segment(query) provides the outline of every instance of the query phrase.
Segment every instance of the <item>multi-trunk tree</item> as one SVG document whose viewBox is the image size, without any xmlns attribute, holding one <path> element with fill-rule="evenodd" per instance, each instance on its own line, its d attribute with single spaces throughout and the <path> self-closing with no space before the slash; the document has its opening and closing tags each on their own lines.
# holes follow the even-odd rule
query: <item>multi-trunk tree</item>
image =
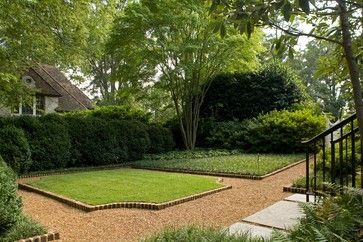
<svg viewBox="0 0 363 242">
<path fill-rule="evenodd" d="M 223 72 L 252 70 L 258 67 L 257 55 L 262 51 L 261 40 L 261 33 L 257 31 L 250 39 L 241 35 L 229 25 L 225 25 L 223 37 L 217 32 L 212 31 L 220 28 L 220 24 L 209 12 L 210 1 L 178 0 L 142 0 L 133 4 L 129 4 L 115 26 L 113 45 L 114 49 L 121 52 L 131 46 L 139 51 L 131 54 L 140 54 L 143 58 L 143 63 L 149 63 L 138 70 L 144 72 L 149 69 L 149 75 L 156 69 L 156 74 L 149 85 L 157 84 L 169 93 L 179 122 L 184 144 L 187 149 L 194 149 L 196 142 L 200 108 L 209 86 L 207 83 L 215 74 Z M 124 60 L 127 62 L 127 55 Z"/>
</svg>

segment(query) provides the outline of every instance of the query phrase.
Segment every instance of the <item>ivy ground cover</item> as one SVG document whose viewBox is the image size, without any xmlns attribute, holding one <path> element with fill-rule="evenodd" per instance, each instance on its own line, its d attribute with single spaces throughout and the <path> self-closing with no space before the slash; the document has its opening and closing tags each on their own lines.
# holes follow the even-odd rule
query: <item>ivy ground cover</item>
<svg viewBox="0 0 363 242">
<path fill-rule="evenodd" d="M 167 169 L 208 172 L 225 173 L 260 176 L 270 173 L 305 158 L 303 154 L 245 154 L 241 153 L 237 154 L 230 154 L 222 155 L 218 154 L 218 156 L 210 157 L 210 151 L 204 158 L 198 150 L 198 156 L 203 158 L 196 158 L 196 154 L 182 152 L 178 154 L 173 153 L 173 155 L 167 154 L 163 156 L 150 156 L 149 159 L 142 160 L 130 163 L 135 167 L 142 168 Z M 170 157 L 176 157 L 171 160 Z"/>
<path fill-rule="evenodd" d="M 152 202 L 159 203 L 169 201 L 187 196 L 222 187 L 215 178 L 202 176 L 142 170 L 128 169 L 118 169 L 116 170 L 108 170 L 84 172 L 43 177 L 39 179 L 28 182 L 29 185 L 48 191 L 76 200 L 92 205 L 96 205 L 117 202 Z"/>
</svg>

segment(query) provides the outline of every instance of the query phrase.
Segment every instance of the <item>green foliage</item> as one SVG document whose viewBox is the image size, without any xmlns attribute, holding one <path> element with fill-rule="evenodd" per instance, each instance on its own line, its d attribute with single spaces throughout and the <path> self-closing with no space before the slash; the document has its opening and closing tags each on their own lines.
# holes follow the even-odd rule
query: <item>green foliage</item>
<svg viewBox="0 0 363 242">
<path fill-rule="evenodd" d="M 196 171 L 219 173 L 217 172 L 244 175 L 252 175 L 261 176 L 276 170 L 297 161 L 302 160 L 304 156 L 301 154 L 287 154 L 283 155 L 279 154 L 245 154 L 231 151 L 229 156 L 223 151 L 221 152 L 196 152 L 198 153 L 190 152 L 181 152 L 181 154 L 176 154 L 173 152 L 169 154 L 153 157 L 154 159 L 146 160 L 148 159 L 131 162 L 130 165 L 141 168 L 156 168 L 177 170 Z"/>
<path fill-rule="evenodd" d="M 17 173 L 23 173 L 27 171 L 32 162 L 31 159 L 31 154 L 29 145 L 23 131 L 11 125 L 3 127 L 0 131 L 0 154 L 8 165 Z"/>
<path fill-rule="evenodd" d="M 255 117 L 262 113 L 266 113 L 273 110 L 291 109 L 295 105 L 303 101 L 308 97 L 301 81 L 293 70 L 278 62 L 272 62 L 257 72 L 253 72 L 217 75 L 211 82 L 203 104 L 201 108 L 201 117 L 213 118 L 220 121 L 242 120 Z"/>
<path fill-rule="evenodd" d="M 150 113 L 146 113 L 146 112 L 140 109 L 132 108 L 129 106 L 120 105 L 116 106 L 104 106 L 98 107 L 94 110 L 89 110 L 73 112 L 67 113 L 66 116 L 76 116 L 93 117 L 102 119 L 113 120 L 135 120 L 146 123 L 150 121 L 151 115 Z"/>
<path fill-rule="evenodd" d="M 361 241 L 362 237 L 359 233 L 363 226 L 363 212 L 362 208 L 363 200 L 363 194 L 361 189 L 349 188 L 340 188 L 338 189 L 333 187 L 332 191 L 336 194 L 335 196 L 327 195 L 318 203 L 306 203 L 301 205 L 305 213 L 305 217 L 301 218 L 299 224 L 294 228 L 285 236 L 291 241 L 317 241 L 319 238 L 319 241 Z"/>
<path fill-rule="evenodd" d="M 247 132 L 247 127 L 246 122 L 234 121 L 218 122 L 208 119 L 210 120 L 204 120 L 201 126 L 199 141 L 199 146 L 206 147 L 210 147 L 230 149 L 241 149 L 246 146 Z"/>
<path fill-rule="evenodd" d="M 4 162 L 0 155 L 0 241 L 3 236 L 14 226 L 19 219 L 21 213 L 21 209 L 22 205 L 21 201 L 17 194 L 17 190 L 16 177 L 14 173 Z"/>
<path fill-rule="evenodd" d="M 194 159 L 199 158 L 218 157 L 223 156 L 236 155 L 241 154 L 241 152 L 236 150 L 211 149 L 193 149 L 195 150 L 176 151 L 172 151 L 162 154 L 156 154 L 146 155 L 145 158 L 147 160 L 165 160 L 184 159 Z"/>
<path fill-rule="evenodd" d="M 247 125 L 247 134 L 246 141 L 248 150 L 254 152 L 268 152 L 281 153 L 300 152 L 304 152 L 304 146 L 301 142 L 315 136 L 316 135 L 324 130 L 326 126 L 326 120 L 324 116 L 316 114 L 312 111 L 308 109 L 304 109 L 295 111 L 294 112 L 285 110 L 279 111 L 273 111 L 249 121 Z"/>
<path fill-rule="evenodd" d="M 177 228 L 169 228 L 143 241 L 146 242 L 206 242 L 204 241 L 212 242 L 239 242 L 243 241 L 244 242 L 264 242 L 270 241 L 265 239 L 257 237 L 253 237 L 248 233 L 236 235 L 230 235 L 225 231 L 218 229 L 206 228 L 195 226 L 187 226 L 189 227 L 184 227 L 176 229 Z"/>
<path fill-rule="evenodd" d="M 50 115 L 39 118 L 40 125 L 37 129 L 33 130 L 32 138 L 30 142 L 31 151 L 33 163 L 31 167 L 32 171 L 55 169 L 63 168 L 67 166 L 70 160 L 71 143 L 67 128 L 65 122 L 57 115 Z"/>
<path fill-rule="evenodd" d="M 47 232 L 45 228 L 41 225 L 39 224 L 29 217 L 22 215 L 21 214 L 19 218 L 17 221 L 14 225 L 4 236 L 0 237 L 0 242 L 10 242 L 17 241 L 21 239 L 27 238 L 39 235 L 44 234 Z"/>
<path fill-rule="evenodd" d="M 171 132 L 167 129 L 158 125 L 150 125 L 148 128 L 148 134 L 150 139 L 150 143 L 151 145 L 149 151 L 149 153 L 163 153 L 169 151 L 173 149 L 175 145 Z"/>
</svg>

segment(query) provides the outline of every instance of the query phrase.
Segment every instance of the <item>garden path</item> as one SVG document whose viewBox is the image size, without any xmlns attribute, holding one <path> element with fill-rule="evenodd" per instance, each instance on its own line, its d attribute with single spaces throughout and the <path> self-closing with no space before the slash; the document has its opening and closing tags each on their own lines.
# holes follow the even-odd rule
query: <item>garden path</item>
<svg viewBox="0 0 363 242">
<path fill-rule="evenodd" d="M 137 241 L 161 230 L 166 227 L 170 227 L 181 226 L 189 224 L 208 226 L 219 228 L 227 227 L 243 218 L 255 213 L 291 195 L 292 194 L 282 192 L 282 187 L 291 184 L 294 179 L 304 175 L 305 164 L 302 163 L 270 177 L 260 180 L 254 180 L 230 178 L 223 178 L 223 183 L 227 185 L 233 185 L 232 189 L 211 195 L 162 210 L 156 211 L 152 211 L 136 209 L 117 209 L 103 210 L 87 213 L 67 206 L 54 200 L 47 198 L 37 194 L 23 191 L 19 192 L 23 200 L 25 213 L 46 226 L 51 231 L 58 231 L 63 241 Z"/>
</svg>

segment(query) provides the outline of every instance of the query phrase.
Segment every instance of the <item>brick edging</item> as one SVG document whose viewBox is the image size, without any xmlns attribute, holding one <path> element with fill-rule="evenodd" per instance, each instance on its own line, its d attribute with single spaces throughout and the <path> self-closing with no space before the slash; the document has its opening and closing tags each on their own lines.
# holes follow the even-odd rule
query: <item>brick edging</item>
<svg viewBox="0 0 363 242">
<path fill-rule="evenodd" d="M 306 161 L 305 158 L 304 160 L 300 160 L 287 166 L 281 168 L 270 173 L 261 176 L 253 175 L 246 175 L 238 173 L 218 172 L 212 172 L 197 170 L 180 169 L 168 168 L 158 168 L 142 166 L 132 165 L 131 163 L 131 168 L 136 169 L 152 170 L 159 171 L 178 173 L 196 174 L 199 175 L 219 176 L 235 178 L 242 178 L 256 180 L 261 180 L 268 177 L 276 174 L 298 165 Z"/>
<path fill-rule="evenodd" d="M 91 205 L 84 203 L 71 199 L 65 197 L 60 195 L 40 189 L 34 187 L 27 184 L 18 183 L 18 187 L 24 190 L 37 193 L 56 200 L 60 202 L 64 203 L 72 207 L 82 210 L 86 212 L 90 212 L 98 210 L 110 209 L 119 208 L 134 208 L 141 209 L 158 210 L 163 209 L 200 198 L 209 195 L 226 190 L 232 188 L 232 186 L 226 186 L 197 194 L 170 201 L 161 203 L 132 202 L 125 202 L 113 203 L 98 205 Z"/>
<path fill-rule="evenodd" d="M 283 188 L 283 192 L 297 193 L 302 194 L 306 194 L 306 188 L 301 188 L 290 186 L 289 187 L 285 186 Z"/>
<path fill-rule="evenodd" d="M 52 232 L 45 234 L 28 238 L 22 239 L 21 239 L 15 242 L 42 242 L 55 241 L 60 239 L 60 236 L 58 232 Z"/>
</svg>

